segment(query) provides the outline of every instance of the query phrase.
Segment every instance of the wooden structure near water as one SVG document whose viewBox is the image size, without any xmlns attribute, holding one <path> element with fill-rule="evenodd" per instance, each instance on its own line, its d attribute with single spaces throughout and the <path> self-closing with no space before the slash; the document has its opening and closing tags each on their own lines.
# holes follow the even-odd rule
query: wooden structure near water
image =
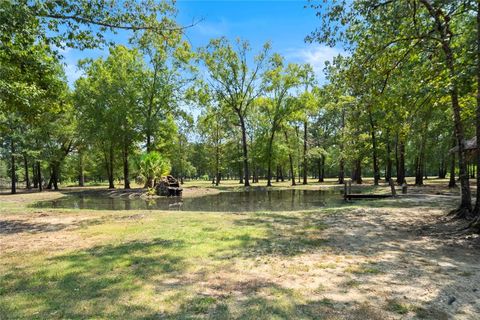
<svg viewBox="0 0 480 320">
<path fill-rule="evenodd" d="M 344 199 L 346 200 L 363 199 L 380 199 L 385 198 L 396 197 L 396 192 L 395 187 L 393 181 L 394 180 L 390 178 L 389 183 L 391 190 L 391 194 L 360 194 L 362 193 L 356 194 L 352 194 L 351 192 L 352 184 L 352 180 L 348 181 L 348 186 L 346 181 L 344 184 Z"/>
</svg>

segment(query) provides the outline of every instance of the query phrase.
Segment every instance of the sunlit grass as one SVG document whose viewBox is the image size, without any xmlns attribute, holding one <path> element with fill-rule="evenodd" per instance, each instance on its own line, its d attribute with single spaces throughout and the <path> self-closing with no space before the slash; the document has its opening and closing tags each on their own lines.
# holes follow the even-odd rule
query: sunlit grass
<svg viewBox="0 0 480 320">
<path fill-rule="evenodd" d="M 286 279 L 290 274 L 302 279 L 304 274 L 327 273 L 342 273 L 351 280 L 339 283 L 344 289 L 357 289 L 365 282 L 349 277 L 370 278 L 383 272 L 374 261 L 345 265 L 332 254 L 332 259 L 311 262 L 302 260 L 308 253 L 331 254 L 329 238 L 325 233 L 330 229 L 324 218 L 362 211 L 367 207 L 398 208 L 409 202 L 392 200 L 345 203 L 335 207 L 299 212 L 255 212 L 238 214 L 195 212 L 68 210 L 64 209 L 38 209 L 27 206 L 34 201 L 62 196 L 61 193 L 4 196 L 9 201 L 0 201 L 0 216 L 19 225 L 10 233 L 0 233 L 2 250 L 0 250 L 0 319 L 230 319 L 309 319 L 328 318 L 336 314 L 337 302 L 324 296 L 328 291 L 328 277 L 321 283 L 315 283 L 310 291 L 279 286 L 271 273 L 282 274 Z M 223 182 L 226 192 L 238 188 L 238 181 Z M 385 309 L 399 315 L 405 310 L 394 304 Z M 197 182 L 187 182 L 185 188 L 194 188 Z M 286 182 L 275 187 L 281 188 L 288 186 Z M 256 268 L 256 273 L 249 272 L 251 268 Z"/>
</svg>

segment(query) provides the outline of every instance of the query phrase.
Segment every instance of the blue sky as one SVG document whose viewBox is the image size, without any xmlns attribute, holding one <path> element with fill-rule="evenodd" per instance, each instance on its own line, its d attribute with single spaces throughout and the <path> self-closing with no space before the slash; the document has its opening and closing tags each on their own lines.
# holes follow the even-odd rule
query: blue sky
<svg viewBox="0 0 480 320">
<path fill-rule="evenodd" d="M 319 78 L 320 82 L 324 81 L 322 70 L 326 60 L 330 60 L 335 56 L 342 52 L 341 48 L 330 48 L 323 45 L 305 43 L 304 38 L 319 25 L 314 10 L 303 7 L 309 3 L 305 0 L 268 0 L 264 1 L 248 0 L 239 1 L 235 0 L 212 1 L 196 0 L 177 0 L 178 16 L 178 22 L 183 25 L 188 25 L 194 21 L 201 21 L 186 31 L 186 36 L 194 48 L 208 44 L 209 39 L 224 36 L 232 40 L 239 38 L 249 41 L 254 51 L 258 51 L 265 42 L 269 40 L 272 45 L 272 51 L 282 54 L 288 62 L 308 63 L 312 64 Z M 81 75 L 75 65 L 79 59 L 89 57 L 98 57 L 106 54 L 107 50 L 78 50 L 68 49 L 62 53 L 65 58 L 67 79 L 71 85 Z M 116 37 L 120 43 L 127 43 L 126 34 Z"/>
</svg>

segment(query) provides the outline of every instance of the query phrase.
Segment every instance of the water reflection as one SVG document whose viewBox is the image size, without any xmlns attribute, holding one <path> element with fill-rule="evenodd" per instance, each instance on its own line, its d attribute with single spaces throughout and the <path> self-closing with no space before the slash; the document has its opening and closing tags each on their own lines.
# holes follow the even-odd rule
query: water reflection
<svg viewBox="0 0 480 320">
<path fill-rule="evenodd" d="M 35 207 L 64 208 L 105 210 L 158 210 L 209 211 L 228 212 L 251 211 L 275 211 L 304 210 L 313 209 L 330 205 L 334 205 L 342 202 L 342 197 L 339 191 L 311 190 L 293 190 L 252 191 L 240 192 L 227 192 L 195 198 L 182 198 L 178 197 L 164 198 L 149 198 L 151 199 L 135 198 L 109 197 L 105 195 L 88 193 L 82 194 L 69 195 L 59 199 L 48 201 L 43 201 L 35 204 Z"/>
</svg>

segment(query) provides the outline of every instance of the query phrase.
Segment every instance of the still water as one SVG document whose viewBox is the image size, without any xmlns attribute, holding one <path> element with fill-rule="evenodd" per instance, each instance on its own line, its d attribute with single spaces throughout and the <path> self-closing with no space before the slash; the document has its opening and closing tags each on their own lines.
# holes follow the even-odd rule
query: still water
<svg viewBox="0 0 480 320">
<path fill-rule="evenodd" d="M 110 197 L 105 195 L 85 194 L 79 193 L 54 200 L 38 202 L 33 206 L 45 208 L 61 208 L 107 210 L 161 210 L 227 212 L 254 211 L 286 211 L 309 210 L 342 203 L 343 198 L 339 190 L 271 190 L 266 191 L 223 192 L 218 194 L 192 198 L 172 197 L 168 198 L 164 197 L 151 199 L 120 197 Z"/>
</svg>

